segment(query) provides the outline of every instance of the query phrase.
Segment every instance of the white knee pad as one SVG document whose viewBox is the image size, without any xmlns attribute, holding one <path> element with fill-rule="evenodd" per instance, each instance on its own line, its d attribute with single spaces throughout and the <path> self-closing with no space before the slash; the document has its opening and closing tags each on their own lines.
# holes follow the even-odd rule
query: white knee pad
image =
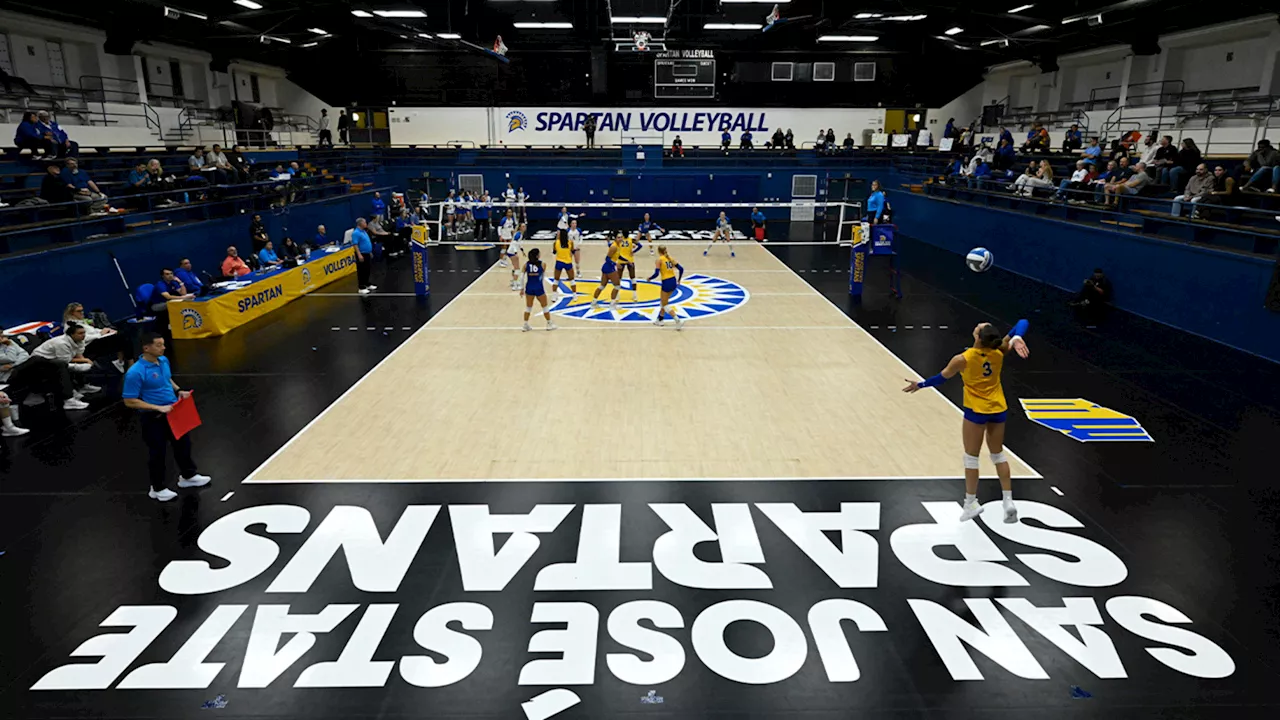
<svg viewBox="0 0 1280 720">
<path fill-rule="evenodd" d="M 963 461 L 965 469 L 979 469 L 979 457 L 975 455 L 970 455 L 966 453 Z"/>
<path fill-rule="evenodd" d="M 991 453 L 990 456 L 993 463 L 999 465 L 997 464 L 1007 463 L 1008 461 L 1004 452 L 1002 451 L 997 453 Z"/>
</svg>

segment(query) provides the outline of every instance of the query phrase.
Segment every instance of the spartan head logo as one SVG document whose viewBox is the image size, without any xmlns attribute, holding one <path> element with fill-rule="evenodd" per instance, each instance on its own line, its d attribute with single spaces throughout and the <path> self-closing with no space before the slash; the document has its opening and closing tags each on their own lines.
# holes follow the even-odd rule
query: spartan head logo
<svg viewBox="0 0 1280 720">
<path fill-rule="evenodd" d="M 528 126 L 528 121 L 526 116 L 522 113 L 518 111 L 510 111 L 507 115 L 509 133 L 519 130 L 526 130 Z"/>
<path fill-rule="evenodd" d="M 198 311 L 190 308 L 184 308 L 181 313 L 182 319 L 182 326 L 184 330 L 192 330 L 200 328 L 203 323 L 202 317 Z"/>
</svg>

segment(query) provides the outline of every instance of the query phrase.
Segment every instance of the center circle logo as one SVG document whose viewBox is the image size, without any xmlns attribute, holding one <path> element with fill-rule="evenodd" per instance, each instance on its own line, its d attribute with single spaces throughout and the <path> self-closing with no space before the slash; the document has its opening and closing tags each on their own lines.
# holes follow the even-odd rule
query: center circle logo
<svg viewBox="0 0 1280 720">
<path fill-rule="evenodd" d="M 611 308 L 609 296 L 614 288 L 610 285 L 602 293 L 595 311 L 591 310 L 592 295 L 599 286 L 598 281 L 578 279 L 578 294 L 572 294 L 566 281 L 561 280 L 559 289 L 562 297 L 548 309 L 556 315 L 600 322 L 647 323 L 655 320 L 660 303 L 660 283 L 636 279 L 634 292 L 629 280 L 624 279 L 624 287 L 619 291 L 617 312 Z M 669 298 L 668 305 L 684 319 L 700 319 L 724 314 L 742 307 L 750 298 L 749 292 L 740 285 L 720 278 L 699 274 L 691 274 L 684 277 L 676 292 Z"/>
</svg>

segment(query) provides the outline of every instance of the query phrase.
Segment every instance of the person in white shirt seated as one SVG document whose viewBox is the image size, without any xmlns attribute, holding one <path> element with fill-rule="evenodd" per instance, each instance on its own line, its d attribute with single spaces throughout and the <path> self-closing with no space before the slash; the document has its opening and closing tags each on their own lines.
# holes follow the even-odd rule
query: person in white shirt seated
<svg viewBox="0 0 1280 720">
<path fill-rule="evenodd" d="M 84 395 L 98 392 L 102 389 L 85 381 L 83 377 L 94 365 L 84 354 L 86 333 L 85 327 L 71 322 L 65 327 L 63 335 L 49 339 L 35 348 L 29 360 L 21 365 L 22 382 L 28 387 L 38 387 L 42 385 L 60 399 L 64 410 L 84 410 L 90 406 L 82 399 Z"/>
<path fill-rule="evenodd" d="M 73 323 L 83 326 L 85 331 L 86 356 L 92 358 L 102 358 L 114 356 L 111 364 L 122 374 L 125 370 L 127 345 L 115 329 L 109 326 L 99 327 L 96 321 L 86 317 L 83 304 L 72 302 L 65 307 L 62 322 L 64 328 Z"/>
<path fill-rule="evenodd" d="M 0 333 L 0 387 L 7 384 L 15 369 L 29 358 L 27 352 L 7 335 Z M 17 426 L 18 416 L 18 403 L 23 397 L 17 391 L 12 397 L 0 390 L 0 435 L 7 437 L 15 437 L 27 434 L 28 430 Z"/>
</svg>

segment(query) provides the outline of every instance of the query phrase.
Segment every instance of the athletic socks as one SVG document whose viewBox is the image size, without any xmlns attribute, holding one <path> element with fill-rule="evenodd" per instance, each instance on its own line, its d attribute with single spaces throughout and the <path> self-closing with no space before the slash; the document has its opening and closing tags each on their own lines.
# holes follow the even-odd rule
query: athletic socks
<svg viewBox="0 0 1280 720">
<path fill-rule="evenodd" d="M 966 492 L 964 499 L 964 505 L 968 505 L 976 501 L 976 494 L 967 494 Z"/>
<path fill-rule="evenodd" d="M 1002 490 L 1002 499 L 1007 502 L 1012 501 L 1012 490 Z"/>
</svg>

